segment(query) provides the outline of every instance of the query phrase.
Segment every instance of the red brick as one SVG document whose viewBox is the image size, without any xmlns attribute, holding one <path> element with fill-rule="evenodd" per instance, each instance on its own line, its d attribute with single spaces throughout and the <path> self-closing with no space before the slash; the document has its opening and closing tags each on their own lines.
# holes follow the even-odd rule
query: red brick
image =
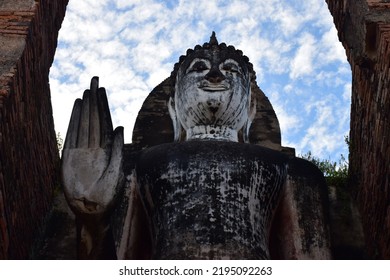
<svg viewBox="0 0 390 280">
<path fill-rule="evenodd" d="M 357 1 L 353 0 L 340 1 L 334 0 L 327 0 L 329 9 L 334 18 L 335 25 L 339 31 L 339 37 L 346 50 L 347 56 L 352 68 L 352 96 L 350 142 L 350 186 L 354 191 L 360 208 L 366 239 L 367 252 L 371 258 L 384 259 L 390 259 L 390 196 L 390 129 L 390 101 L 388 89 L 390 85 L 390 73 L 389 69 L 390 61 L 390 3 L 378 0 Z"/>
<path fill-rule="evenodd" d="M 38 233 L 42 229 L 44 220 L 50 211 L 53 189 L 58 182 L 57 173 L 58 157 L 52 112 L 48 79 L 49 69 L 53 61 L 60 24 L 64 16 L 68 0 L 41 0 L 32 6 L 31 10 L 21 10 L 16 5 L 14 11 L 0 11 L 0 33 L 5 44 L 8 39 L 9 45 L 24 48 L 21 52 L 17 50 L 8 52 L 13 57 L 7 57 L 4 61 L 14 60 L 13 65 L 0 69 L 0 209 L 0 259 L 24 259 L 28 258 Z M 13 0 L 4 0 L 8 7 L 13 5 Z"/>
</svg>

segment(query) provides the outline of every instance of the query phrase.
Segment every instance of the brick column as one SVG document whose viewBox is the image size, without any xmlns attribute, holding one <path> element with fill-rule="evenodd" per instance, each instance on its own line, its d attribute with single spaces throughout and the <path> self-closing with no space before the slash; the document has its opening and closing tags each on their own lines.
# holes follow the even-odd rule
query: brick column
<svg viewBox="0 0 390 280">
<path fill-rule="evenodd" d="M 366 239 L 367 251 L 372 258 L 385 259 L 390 259 L 390 0 L 326 0 L 339 33 L 339 37 L 345 48 L 352 71 L 352 96 L 350 146 L 350 184 L 354 191 L 360 207 Z"/>
<path fill-rule="evenodd" d="M 57 43 L 58 32 L 65 14 L 66 7 L 68 0 L 3 0 L 0 4 L 0 259 L 23 259 L 28 258 L 33 244 L 43 226 L 44 220 L 50 210 L 53 190 L 58 180 L 57 176 L 58 154 L 53 120 L 48 77 L 50 67 L 52 63 Z"/>
</svg>

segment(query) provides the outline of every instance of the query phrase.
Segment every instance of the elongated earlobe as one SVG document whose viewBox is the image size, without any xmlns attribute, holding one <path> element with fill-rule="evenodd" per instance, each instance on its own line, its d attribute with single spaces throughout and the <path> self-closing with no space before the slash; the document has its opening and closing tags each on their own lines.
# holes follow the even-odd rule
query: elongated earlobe
<svg viewBox="0 0 390 280">
<path fill-rule="evenodd" d="M 174 140 L 175 142 L 179 142 L 181 138 L 181 134 L 182 128 L 179 120 L 176 113 L 174 98 L 170 97 L 169 101 L 168 102 L 168 108 L 170 116 L 172 120 L 174 133 Z"/>
<path fill-rule="evenodd" d="M 249 143 L 249 133 L 252 122 L 254 120 L 256 113 L 256 100 L 255 96 L 252 95 L 252 91 L 250 89 L 250 97 L 248 114 L 248 118 L 244 125 L 243 130 L 243 139 L 244 143 Z"/>
</svg>

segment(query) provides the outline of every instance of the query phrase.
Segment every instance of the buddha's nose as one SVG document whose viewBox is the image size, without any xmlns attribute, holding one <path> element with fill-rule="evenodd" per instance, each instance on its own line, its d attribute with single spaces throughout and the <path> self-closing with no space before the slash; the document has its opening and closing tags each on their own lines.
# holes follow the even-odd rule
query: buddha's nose
<svg viewBox="0 0 390 280">
<path fill-rule="evenodd" d="M 212 83 L 218 83 L 222 82 L 225 78 L 225 77 L 218 68 L 213 68 L 205 75 L 205 79 Z"/>
</svg>

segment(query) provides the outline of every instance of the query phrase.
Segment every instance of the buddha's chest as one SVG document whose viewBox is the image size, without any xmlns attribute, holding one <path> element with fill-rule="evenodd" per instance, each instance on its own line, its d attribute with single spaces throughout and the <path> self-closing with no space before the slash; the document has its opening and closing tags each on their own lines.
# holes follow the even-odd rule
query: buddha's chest
<svg viewBox="0 0 390 280">
<path fill-rule="evenodd" d="M 226 244 L 234 241 L 249 247 L 264 243 L 272 216 L 279 200 L 286 174 L 286 167 L 284 163 L 276 158 L 274 162 L 265 155 L 261 155 L 261 150 L 253 149 L 242 144 L 214 142 L 201 142 L 193 144 L 182 144 L 174 149 L 168 146 L 140 158 L 140 162 L 137 168 L 137 177 L 145 203 L 150 214 L 157 239 L 163 235 L 165 240 L 159 243 L 167 245 L 176 238 L 187 239 L 186 243 L 213 244 Z"/>
</svg>

